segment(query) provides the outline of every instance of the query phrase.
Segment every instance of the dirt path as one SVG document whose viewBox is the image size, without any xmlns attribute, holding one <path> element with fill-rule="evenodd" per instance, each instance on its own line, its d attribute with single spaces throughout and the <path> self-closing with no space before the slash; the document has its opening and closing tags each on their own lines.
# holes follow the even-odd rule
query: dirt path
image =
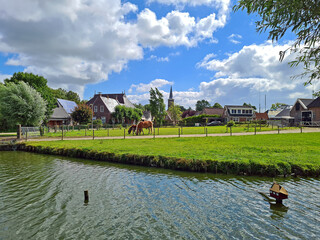
<svg viewBox="0 0 320 240">
<path fill-rule="evenodd" d="M 37 138 L 33 139 L 29 139 L 27 140 L 28 142 L 35 141 L 58 141 L 62 139 L 60 138 Z M 153 135 L 131 136 L 133 135 L 129 136 L 125 136 L 126 139 L 150 139 L 154 137 Z M 295 129 L 293 130 L 280 130 L 280 134 L 300 133 L 300 129 Z M 320 132 L 320 128 L 304 128 L 302 133 L 316 132 Z M 64 140 L 92 140 L 92 137 L 79 137 L 77 138 L 64 138 Z M 118 137 L 97 137 L 93 138 L 96 140 L 105 139 L 122 139 L 125 137 L 121 136 L 116 136 Z M 230 133 L 217 133 L 215 134 L 208 134 L 207 136 L 213 137 L 217 136 L 221 136 L 225 137 L 230 136 Z M 206 137 L 206 135 L 204 134 L 191 134 L 189 135 L 185 134 L 187 135 L 182 135 L 179 137 Z M 155 135 L 155 138 L 174 138 L 178 137 L 178 135 Z M 258 135 L 273 134 L 278 134 L 278 133 L 277 129 L 276 131 L 269 131 L 259 132 L 255 133 Z M 232 133 L 232 136 L 253 135 L 256 134 L 253 132 L 247 132 L 243 133 Z"/>
</svg>

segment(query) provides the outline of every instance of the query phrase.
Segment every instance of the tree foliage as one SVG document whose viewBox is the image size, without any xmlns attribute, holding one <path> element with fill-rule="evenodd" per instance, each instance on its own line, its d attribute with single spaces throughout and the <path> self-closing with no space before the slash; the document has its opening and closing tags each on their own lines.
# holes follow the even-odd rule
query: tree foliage
<svg viewBox="0 0 320 240">
<path fill-rule="evenodd" d="M 80 98 L 78 94 L 72 91 L 67 91 L 61 88 L 57 89 L 51 89 L 52 93 L 55 98 L 58 98 L 73 101 L 77 103 L 78 105 L 80 102 Z"/>
<path fill-rule="evenodd" d="M 308 84 L 315 80 L 318 80 L 320 76 L 320 66 L 319 62 L 320 58 L 320 4 L 318 0 L 239 0 L 237 4 L 233 9 L 236 11 L 240 9 L 246 10 L 248 14 L 258 13 L 262 19 L 256 22 L 256 28 L 259 33 L 269 31 L 269 38 L 276 42 L 283 37 L 287 31 L 290 31 L 296 35 L 296 38 L 291 47 L 280 52 L 280 60 L 282 61 L 286 53 L 297 52 L 298 55 L 295 61 L 289 62 L 291 66 L 303 65 L 305 70 L 301 75 L 309 77 L 305 84 Z"/>
<path fill-rule="evenodd" d="M 220 104 L 216 102 L 213 106 L 213 108 L 217 108 L 222 109 L 223 108 Z"/>
<path fill-rule="evenodd" d="M 154 117 L 157 124 L 161 125 L 164 120 L 164 119 L 167 114 L 165 110 L 165 106 L 162 93 L 156 88 L 155 89 L 151 88 L 150 91 L 150 97 L 149 101 L 150 105 L 150 110 L 153 117 Z"/>
<path fill-rule="evenodd" d="M 77 122 L 81 124 L 88 124 L 86 123 L 91 122 L 92 114 L 92 110 L 89 105 L 83 104 L 79 104 L 71 114 L 72 119 Z"/>
<path fill-rule="evenodd" d="M 276 104 L 272 104 L 271 109 L 271 110 L 275 110 L 283 106 L 284 106 L 288 105 L 284 103 L 274 103 Z"/>
<path fill-rule="evenodd" d="M 254 106 L 249 103 L 250 104 L 244 103 L 243 102 L 243 106 L 251 107 L 255 110 L 256 110 L 256 106 Z"/>
<path fill-rule="evenodd" d="M 211 106 L 209 102 L 205 100 L 198 100 L 196 104 L 196 111 L 202 111 L 204 108 L 209 107 Z"/>
<path fill-rule="evenodd" d="M 181 113 L 180 106 L 178 105 L 173 105 L 175 104 L 171 105 L 169 109 L 168 108 L 168 112 L 171 118 L 174 123 L 175 124 L 181 120 L 181 116 L 182 112 Z"/>
<path fill-rule="evenodd" d="M 47 106 L 46 107 L 46 120 L 48 120 L 53 112 L 53 110 L 56 106 L 56 100 L 53 95 L 50 88 L 47 85 L 47 81 L 44 77 L 36 75 L 35 75 L 31 73 L 17 72 L 19 73 L 14 73 L 12 77 L 9 79 L 5 79 L 4 81 L 5 85 L 7 85 L 11 83 L 17 84 L 20 82 L 24 82 L 26 83 L 40 93 L 42 98 L 46 101 Z"/>
<path fill-rule="evenodd" d="M 115 111 L 112 115 L 112 116 L 116 121 L 118 123 L 122 123 L 123 119 L 125 122 L 132 121 L 136 121 L 136 122 L 140 120 L 143 114 L 141 109 L 137 108 L 130 108 L 125 106 L 119 105 L 115 107 Z"/>
<path fill-rule="evenodd" d="M 16 84 L 11 82 L 7 82 L 6 85 L 0 85 L 0 116 L 1 122 L 5 121 L 8 128 L 9 127 L 13 127 L 19 124 L 23 126 L 38 126 L 42 123 L 45 118 L 46 108 L 46 102 L 36 90 L 24 82 L 19 82 Z"/>
</svg>

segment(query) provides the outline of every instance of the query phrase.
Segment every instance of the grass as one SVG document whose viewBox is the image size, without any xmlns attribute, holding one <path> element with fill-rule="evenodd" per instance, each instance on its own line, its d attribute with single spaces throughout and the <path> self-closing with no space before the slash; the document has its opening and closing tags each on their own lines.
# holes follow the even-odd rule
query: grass
<svg viewBox="0 0 320 240">
<path fill-rule="evenodd" d="M 102 140 L 86 140 L 70 141 L 70 140 L 50 142 L 30 142 L 26 144 L 30 146 L 58 148 L 61 149 L 79 149 L 87 151 L 95 151 L 99 153 L 106 152 L 118 155 L 128 154 L 142 156 L 161 156 L 171 158 L 185 159 L 203 161 L 213 161 L 229 163 L 243 164 L 247 166 L 254 164 L 261 166 L 283 166 L 291 169 L 294 165 L 305 170 L 320 171 L 320 133 L 302 133 L 297 134 L 261 135 L 216 137 L 196 138 L 142 139 L 124 139 Z"/>
<path fill-rule="evenodd" d="M 199 134 L 206 134 L 206 128 L 208 134 L 221 133 L 226 133 L 231 130 L 225 126 L 210 126 L 208 127 L 167 127 L 155 128 L 155 135 L 178 135 L 180 130 L 180 135 Z M 125 130 L 125 134 L 128 135 L 128 129 L 123 128 L 121 129 L 117 128 L 104 129 L 96 130 L 95 129 L 94 133 L 96 137 L 104 137 L 111 136 L 109 137 L 123 136 Z M 71 127 L 69 131 L 64 131 L 64 138 L 73 137 L 79 137 L 92 136 L 92 130 L 71 130 Z M 248 129 L 248 125 L 240 125 L 232 128 L 232 132 L 236 133 L 247 132 L 255 132 L 255 127 L 251 124 Z M 43 138 L 54 137 L 61 137 L 62 132 L 45 132 Z M 256 132 L 277 130 L 277 128 L 272 126 L 266 127 L 261 127 L 257 126 L 256 128 Z M 148 130 L 146 129 L 143 131 L 148 135 Z M 280 128 L 284 130 L 289 128 Z"/>
</svg>

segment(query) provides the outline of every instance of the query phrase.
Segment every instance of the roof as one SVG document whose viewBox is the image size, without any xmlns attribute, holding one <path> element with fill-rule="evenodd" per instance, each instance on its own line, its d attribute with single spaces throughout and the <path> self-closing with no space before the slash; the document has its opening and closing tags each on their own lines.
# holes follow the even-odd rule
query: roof
<svg viewBox="0 0 320 240">
<path fill-rule="evenodd" d="M 58 104 L 60 106 L 58 107 L 53 109 L 53 111 L 52 115 L 51 115 L 49 120 L 62 120 L 69 119 L 70 117 L 68 113 L 66 111 L 62 106 Z"/>
<path fill-rule="evenodd" d="M 269 113 L 266 112 L 262 113 L 255 113 L 256 119 L 259 120 L 268 120 L 269 119 L 268 114 Z"/>
<path fill-rule="evenodd" d="M 311 108 L 316 107 L 320 107 L 320 97 L 319 97 L 315 99 L 306 107 Z"/>
<path fill-rule="evenodd" d="M 100 96 L 100 97 L 109 98 L 113 99 L 118 101 L 118 103 L 130 108 L 135 108 L 135 107 L 130 101 L 124 93 L 118 94 L 102 94 L 98 93 L 100 94 L 95 94 L 93 98 L 90 99 L 87 103 L 88 105 L 93 103 L 94 101 L 95 103 L 96 98 Z"/>
<path fill-rule="evenodd" d="M 221 116 L 223 114 L 224 110 L 223 108 L 204 108 L 202 112 L 202 114 L 213 115 L 219 115 Z"/>
<path fill-rule="evenodd" d="M 285 108 L 287 109 L 284 109 L 279 113 L 274 117 L 276 118 L 289 119 L 293 119 L 295 118 L 290 116 L 290 110 L 292 109 L 288 108 Z"/>
<path fill-rule="evenodd" d="M 284 194 L 284 195 L 288 195 L 288 193 L 285 188 L 281 187 L 279 184 L 275 183 L 273 183 L 272 187 L 270 189 L 271 191 Z"/>
<path fill-rule="evenodd" d="M 235 105 L 225 105 L 226 108 L 245 108 L 252 109 L 254 108 L 249 106 Z"/>
<path fill-rule="evenodd" d="M 267 112 L 269 118 L 273 118 L 283 110 L 270 110 L 268 111 Z"/>
<path fill-rule="evenodd" d="M 77 104 L 73 101 L 71 101 L 63 99 L 57 99 L 57 100 L 65 110 L 68 114 L 71 114 L 77 106 Z"/>
<path fill-rule="evenodd" d="M 169 99 L 173 99 L 172 88 L 172 87 L 171 85 L 170 92 Z"/>
<path fill-rule="evenodd" d="M 196 115 L 197 111 L 195 111 L 190 109 L 185 111 L 184 111 L 181 116 L 183 117 L 181 118 L 184 118 Z"/>
<path fill-rule="evenodd" d="M 115 107 L 121 104 L 116 100 L 112 98 L 109 98 L 101 96 L 101 99 L 104 103 L 110 113 L 116 112 L 115 111 Z"/>
<path fill-rule="evenodd" d="M 308 99 L 298 98 L 297 101 L 299 101 L 303 108 L 306 109 L 307 109 L 307 107 L 310 103 L 314 101 L 314 99 Z"/>
</svg>

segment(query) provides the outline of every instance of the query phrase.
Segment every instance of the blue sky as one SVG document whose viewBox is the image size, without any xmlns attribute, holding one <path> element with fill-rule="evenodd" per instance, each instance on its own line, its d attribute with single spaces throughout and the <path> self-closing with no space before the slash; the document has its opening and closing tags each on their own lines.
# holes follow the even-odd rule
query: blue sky
<svg viewBox="0 0 320 240">
<path fill-rule="evenodd" d="M 293 34 L 288 34 L 277 43 L 269 42 L 267 33 L 258 34 L 255 29 L 255 21 L 260 18 L 240 11 L 233 13 L 232 8 L 236 1 L 222 0 L 156 0 L 138 1 L 134 0 L 118 1 L 103 0 L 99 1 L 89 0 L 32 1 L 0 0 L 1 7 L 0 18 L 0 81 L 18 71 L 24 71 L 46 76 L 49 86 L 56 88 L 60 87 L 78 92 L 83 99 L 90 99 L 95 92 L 114 93 L 125 91 L 132 102 L 144 104 L 148 103 L 150 87 L 159 87 L 167 100 L 170 87 L 172 84 L 175 103 L 181 105 L 194 108 L 196 101 L 205 99 L 212 104 L 218 101 L 221 105 L 250 103 L 257 106 L 261 105 L 261 112 L 265 107 L 265 94 L 267 98 L 267 109 L 272 103 L 279 102 L 293 104 L 296 98 L 310 98 L 313 90 L 319 90 L 320 84 L 306 87 L 302 84 L 306 79 L 294 79 L 290 77 L 303 71 L 301 67 L 293 69 L 286 64 L 295 57 L 289 55 L 280 64 L 278 52 L 286 49 L 294 38 Z"/>
</svg>

